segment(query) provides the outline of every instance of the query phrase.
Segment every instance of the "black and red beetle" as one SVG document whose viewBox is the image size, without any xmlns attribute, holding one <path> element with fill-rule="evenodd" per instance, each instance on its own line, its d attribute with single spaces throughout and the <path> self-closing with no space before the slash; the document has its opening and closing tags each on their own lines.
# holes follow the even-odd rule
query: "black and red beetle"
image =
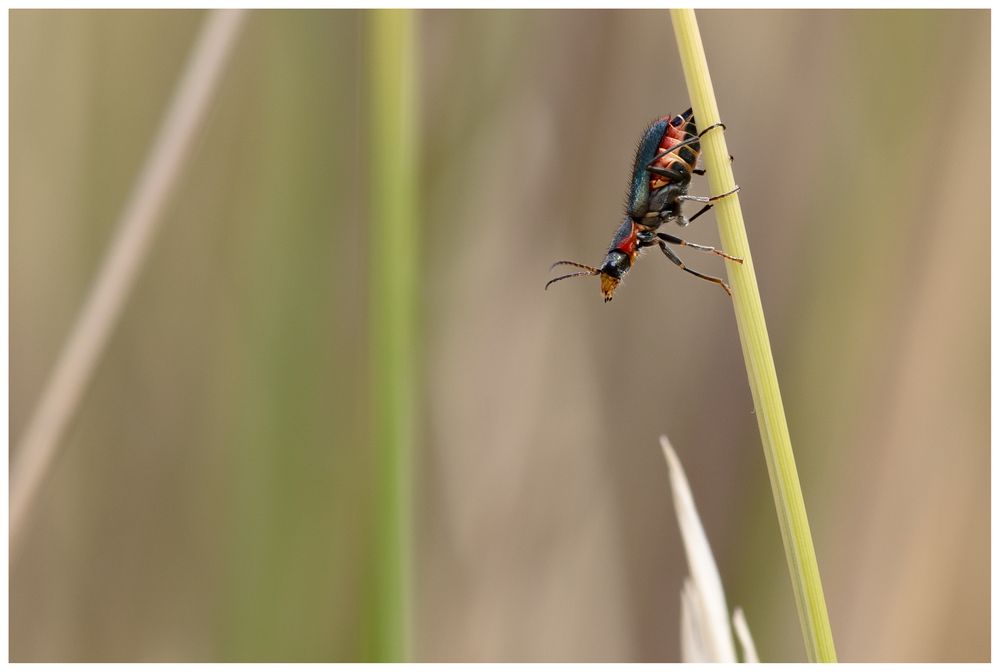
<svg viewBox="0 0 1000 672">
<path fill-rule="evenodd" d="M 552 279 L 544 286 L 569 278 L 583 276 L 599 276 L 605 301 L 610 301 L 616 288 L 643 248 L 658 245 L 668 259 L 686 272 L 717 284 L 731 296 L 730 288 L 722 279 L 703 274 L 686 267 L 667 244 L 686 246 L 718 255 L 739 263 L 743 261 L 712 247 L 690 243 L 670 234 L 658 232 L 660 226 L 671 219 L 683 228 L 713 206 L 714 201 L 737 192 L 738 186 L 729 192 L 713 197 L 689 196 L 687 192 L 693 174 L 704 175 L 704 170 L 696 168 L 700 150 L 700 137 L 713 128 L 726 128 L 722 123 L 713 124 L 698 133 L 692 109 L 680 115 L 663 117 L 653 122 L 645 131 L 638 145 L 626 202 L 627 212 L 600 267 L 594 267 L 571 261 L 559 261 L 551 266 L 570 265 L 584 270 Z M 682 214 L 681 205 L 685 200 L 705 203 L 703 208 L 689 219 Z"/>
</svg>

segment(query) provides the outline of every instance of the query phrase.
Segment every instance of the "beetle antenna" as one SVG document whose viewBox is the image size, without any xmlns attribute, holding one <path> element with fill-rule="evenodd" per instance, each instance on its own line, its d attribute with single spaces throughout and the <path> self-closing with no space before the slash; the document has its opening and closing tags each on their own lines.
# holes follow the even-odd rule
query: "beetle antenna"
<svg viewBox="0 0 1000 672">
<path fill-rule="evenodd" d="M 570 278 L 582 276 L 593 276 L 598 274 L 587 271 L 583 271 L 581 272 L 577 272 L 557 277 L 551 280 L 546 283 L 545 288 L 547 291 L 548 286 L 558 281 Z"/>
<path fill-rule="evenodd" d="M 600 275 L 600 270 L 594 267 L 571 261 L 556 261 L 550 268 L 550 270 L 560 265 L 567 265 L 576 267 L 584 270 L 557 277 L 547 282 L 545 288 L 554 283 L 565 279 L 582 276 L 593 276 Z"/>
<path fill-rule="evenodd" d="M 557 266 L 562 265 L 568 265 L 583 269 L 587 271 L 591 272 L 591 274 L 599 274 L 600 270 L 594 267 L 590 266 L 581 263 L 565 260 L 555 262 L 551 265 L 549 270 L 551 270 Z"/>
</svg>

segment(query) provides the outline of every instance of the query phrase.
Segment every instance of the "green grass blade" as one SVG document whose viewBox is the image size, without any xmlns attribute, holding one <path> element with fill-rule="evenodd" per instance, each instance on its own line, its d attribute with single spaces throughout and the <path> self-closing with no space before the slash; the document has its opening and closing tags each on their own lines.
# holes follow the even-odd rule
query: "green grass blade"
<svg viewBox="0 0 1000 672">
<path fill-rule="evenodd" d="M 418 227 L 415 219 L 417 186 L 414 59 L 415 53 L 415 14 L 407 10 L 377 10 L 368 15 L 369 39 L 371 151 L 369 180 L 371 309 L 370 320 L 372 351 L 377 489 L 373 538 L 373 561 L 365 653 L 370 661 L 405 662 L 409 656 L 412 551 L 410 512 L 415 393 L 417 252 Z"/>
<path fill-rule="evenodd" d="M 737 323 L 751 390 L 808 657 L 812 662 L 836 662 L 836 655 L 817 563 L 780 394 L 760 297 L 738 195 L 717 201 L 715 210 L 724 250 L 745 260 L 742 265 L 727 261 Z M 671 14 L 692 105 L 699 127 L 704 128 L 721 120 L 694 11 L 674 9 Z M 718 194 L 731 190 L 735 185 L 724 132 L 714 131 L 706 134 L 701 143 L 711 193 Z"/>
</svg>

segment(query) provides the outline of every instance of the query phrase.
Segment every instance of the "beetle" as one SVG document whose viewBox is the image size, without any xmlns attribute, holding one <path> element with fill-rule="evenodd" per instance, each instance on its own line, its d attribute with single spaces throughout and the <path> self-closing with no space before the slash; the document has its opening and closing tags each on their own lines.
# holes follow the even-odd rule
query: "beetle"
<svg viewBox="0 0 1000 672">
<path fill-rule="evenodd" d="M 583 270 L 557 277 L 547 282 L 545 288 L 558 281 L 579 276 L 599 276 L 605 302 L 611 301 L 615 290 L 636 260 L 642 248 L 658 245 L 666 257 L 684 271 L 717 284 L 731 297 L 731 289 L 721 278 L 703 274 L 687 267 L 667 245 L 687 246 L 697 250 L 709 252 L 739 263 L 744 260 L 729 255 L 713 247 L 691 243 L 657 229 L 671 219 L 684 228 L 713 206 L 714 201 L 739 192 L 738 186 L 726 193 L 710 197 L 692 196 L 687 193 L 693 174 L 703 175 L 705 170 L 696 168 L 700 150 L 700 138 L 711 129 L 726 127 L 721 123 L 715 123 L 698 132 L 692 109 L 678 115 L 661 117 L 650 124 L 644 132 L 637 146 L 631 179 L 626 197 L 626 215 L 615 234 L 600 268 L 568 260 L 558 261 L 551 266 L 569 265 Z M 704 203 L 703 207 L 690 218 L 684 216 L 680 208 L 685 201 Z"/>
</svg>

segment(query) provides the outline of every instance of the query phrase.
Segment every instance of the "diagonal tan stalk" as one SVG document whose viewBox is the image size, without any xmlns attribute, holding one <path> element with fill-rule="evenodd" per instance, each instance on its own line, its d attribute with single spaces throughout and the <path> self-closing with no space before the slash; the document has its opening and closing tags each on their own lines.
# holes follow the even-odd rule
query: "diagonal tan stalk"
<svg viewBox="0 0 1000 672">
<path fill-rule="evenodd" d="M 736 318 L 754 404 L 808 658 L 813 662 L 836 662 L 836 655 L 817 563 L 780 394 L 760 297 L 738 195 L 717 201 L 715 210 L 724 250 L 745 260 L 743 264 L 727 263 Z M 692 105 L 699 127 L 704 128 L 721 121 L 694 10 L 673 9 L 671 15 Z M 712 193 L 721 194 L 733 189 L 735 185 L 724 132 L 712 130 L 702 138 L 702 151 Z"/>
<path fill-rule="evenodd" d="M 16 450 L 11 468 L 9 535 L 11 559 L 16 558 L 23 527 L 32 505 L 56 456 L 62 434 L 73 416 L 134 285 L 155 237 L 163 210 L 178 180 L 195 138 L 203 123 L 224 67 L 233 50 L 245 17 L 244 10 L 215 10 L 208 14 L 158 134 L 117 225 L 115 234 L 78 318 L 63 348 Z"/>
</svg>

